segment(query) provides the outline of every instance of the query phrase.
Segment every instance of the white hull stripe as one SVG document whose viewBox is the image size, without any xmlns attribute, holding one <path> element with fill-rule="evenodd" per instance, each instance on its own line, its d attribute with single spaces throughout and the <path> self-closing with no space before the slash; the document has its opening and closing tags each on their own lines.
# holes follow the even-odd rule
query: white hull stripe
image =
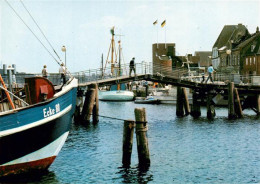
<svg viewBox="0 0 260 184">
<path fill-rule="evenodd" d="M 66 132 L 57 139 L 51 143 L 40 149 L 34 152 L 22 157 L 9 162 L 2 165 L 2 166 L 19 164 L 29 162 L 35 161 L 50 157 L 55 156 L 57 156 L 65 142 L 67 137 L 69 133 L 70 132 Z"/>
<path fill-rule="evenodd" d="M 15 128 L 8 130 L 7 130 L 0 132 L 0 137 L 2 137 L 12 134 L 23 131 L 27 129 L 29 129 L 46 123 L 54 120 L 62 116 L 68 112 L 72 109 L 72 105 L 70 105 L 63 110 L 58 113 L 46 118 L 40 120 L 35 122 L 31 123 L 30 124 Z"/>
</svg>

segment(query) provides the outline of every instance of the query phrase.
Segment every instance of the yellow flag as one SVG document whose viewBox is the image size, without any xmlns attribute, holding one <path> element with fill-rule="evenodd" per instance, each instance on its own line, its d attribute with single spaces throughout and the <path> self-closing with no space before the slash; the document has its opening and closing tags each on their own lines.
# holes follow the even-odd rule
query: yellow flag
<svg viewBox="0 0 260 184">
<path fill-rule="evenodd" d="M 161 27 L 164 27 L 166 23 L 166 20 L 165 20 L 161 23 Z"/>
<path fill-rule="evenodd" d="M 157 19 L 154 23 L 153 21 L 153 25 L 156 25 L 157 23 Z"/>
</svg>

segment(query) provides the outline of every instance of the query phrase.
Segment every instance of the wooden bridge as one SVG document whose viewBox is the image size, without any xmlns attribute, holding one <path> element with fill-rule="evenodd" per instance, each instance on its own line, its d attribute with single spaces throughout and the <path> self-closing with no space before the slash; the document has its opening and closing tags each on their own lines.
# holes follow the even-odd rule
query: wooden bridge
<svg viewBox="0 0 260 184">
<path fill-rule="evenodd" d="M 177 103 L 176 114 L 180 117 L 190 114 L 194 117 L 198 117 L 201 115 L 200 108 L 200 104 L 204 101 L 207 105 L 207 118 L 212 119 L 215 115 L 214 103 L 212 100 L 215 96 L 219 94 L 228 100 L 228 104 L 229 118 L 232 119 L 238 117 L 243 117 L 243 110 L 249 108 L 253 110 L 258 114 L 260 114 L 260 76 L 245 76 L 234 74 L 224 74 L 216 73 L 214 76 L 214 83 L 201 83 L 202 76 L 199 68 L 180 68 L 174 69 L 167 67 L 155 67 L 150 63 L 143 62 L 136 64 L 136 75 L 129 76 L 129 67 L 126 65 L 121 65 L 121 67 L 114 67 L 112 74 L 110 67 L 105 70 L 101 69 L 89 70 L 71 73 L 75 77 L 79 79 L 79 91 L 78 95 L 82 96 L 84 91 L 94 84 L 99 87 L 112 85 L 115 84 L 126 83 L 136 81 L 143 81 L 141 80 L 156 82 L 164 84 L 169 84 L 177 87 Z M 52 83 L 57 85 L 60 84 L 60 78 L 59 74 L 51 74 L 47 77 Z M 26 76 L 22 75 L 16 75 L 17 83 L 24 83 L 24 78 L 29 76 L 26 73 Z M 192 97 L 192 104 L 190 105 L 187 97 L 186 88 L 191 89 Z"/>
<path fill-rule="evenodd" d="M 177 96 L 176 113 L 178 117 L 181 117 L 190 114 L 194 117 L 198 117 L 201 115 L 200 106 L 201 102 L 205 102 L 207 105 L 207 118 L 212 119 L 215 115 L 215 105 L 212 98 L 218 94 L 220 94 L 228 99 L 228 115 L 231 120 L 238 117 L 243 117 L 243 110 L 249 108 L 253 110 L 258 114 L 260 114 L 260 76 L 243 76 L 235 74 L 226 75 L 217 73 L 214 77 L 215 78 L 214 83 L 201 83 L 201 74 L 196 68 L 180 69 L 158 68 L 152 68 L 151 64 L 143 63 L 136 67 L 137 72 L 136 76 L 129 76 L 127 72 L 129 70 L 128 67 L 116 72 L 117 75 L 109 75 L 109 71 L 104 71 L 100 69 L 96 70 L 90 70 L 72 74 L 79 79 L 79 87 L 82 89 L 92 84 L 96 84 L 100 87 L 105 86 L 136 81 L 143 81 L 141 80 L 156 82 L 164 84 L 170 84 L 177 87 Z M 186 92 L 186 87 L 192 90 L 192 105 L 189 104 Z"/>
</svg>

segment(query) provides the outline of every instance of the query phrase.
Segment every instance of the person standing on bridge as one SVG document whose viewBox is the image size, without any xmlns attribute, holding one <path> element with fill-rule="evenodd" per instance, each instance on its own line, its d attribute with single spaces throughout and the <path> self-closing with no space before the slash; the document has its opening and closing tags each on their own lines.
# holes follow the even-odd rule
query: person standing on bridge
<svg viewBox="0 0 260 184">
<path fill-rule="evenodd" d="M 135 60 L 135 58 L 134 56 L 130 62 L 130 66 L 129 64 L 130 69 L 129 73 L 129 77 L 131 77 L 131 73 L 133 69 L 135 75 L 136 77 L 136 72 L 134 60 Z"/>
<path fill-rule="evenodd" d="M 213 69 L 212 63 L 208 68 L 208 77 L 205 83 L 207 83 L 209 79 L 210 79 L 212 83 L 214 82 L 212 77 L 214 72 L 215 72 L 214 67 Z"/>
</svg>

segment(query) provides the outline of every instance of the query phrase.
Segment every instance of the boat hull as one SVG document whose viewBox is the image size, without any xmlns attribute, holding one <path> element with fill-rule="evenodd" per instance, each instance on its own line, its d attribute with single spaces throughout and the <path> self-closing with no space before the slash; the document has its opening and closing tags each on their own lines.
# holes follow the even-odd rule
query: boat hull
<svg viewBox="0 0 260 184">
<path fill-rule="evenodd" d="M 134 93 L 131 91 L 118 90 L 116 91 L 99 91 L 99 100 L 106 101 L 132 101 L 134 98 Z"/>
<path fill-rule="evenodd" d="M 9 113 L 0 116 L 0 177 L 7 176 L 14 174 L 19 174 L 27 172 L 47 169 L 54 161 L 65 142 L 68 135 L 72 120 L 72 117 L 75 109 L 76 97 L 76 88 L 72 87 L 71 89 L 68 89 L 60 95 L 50 100 Z"/>
</svg>

